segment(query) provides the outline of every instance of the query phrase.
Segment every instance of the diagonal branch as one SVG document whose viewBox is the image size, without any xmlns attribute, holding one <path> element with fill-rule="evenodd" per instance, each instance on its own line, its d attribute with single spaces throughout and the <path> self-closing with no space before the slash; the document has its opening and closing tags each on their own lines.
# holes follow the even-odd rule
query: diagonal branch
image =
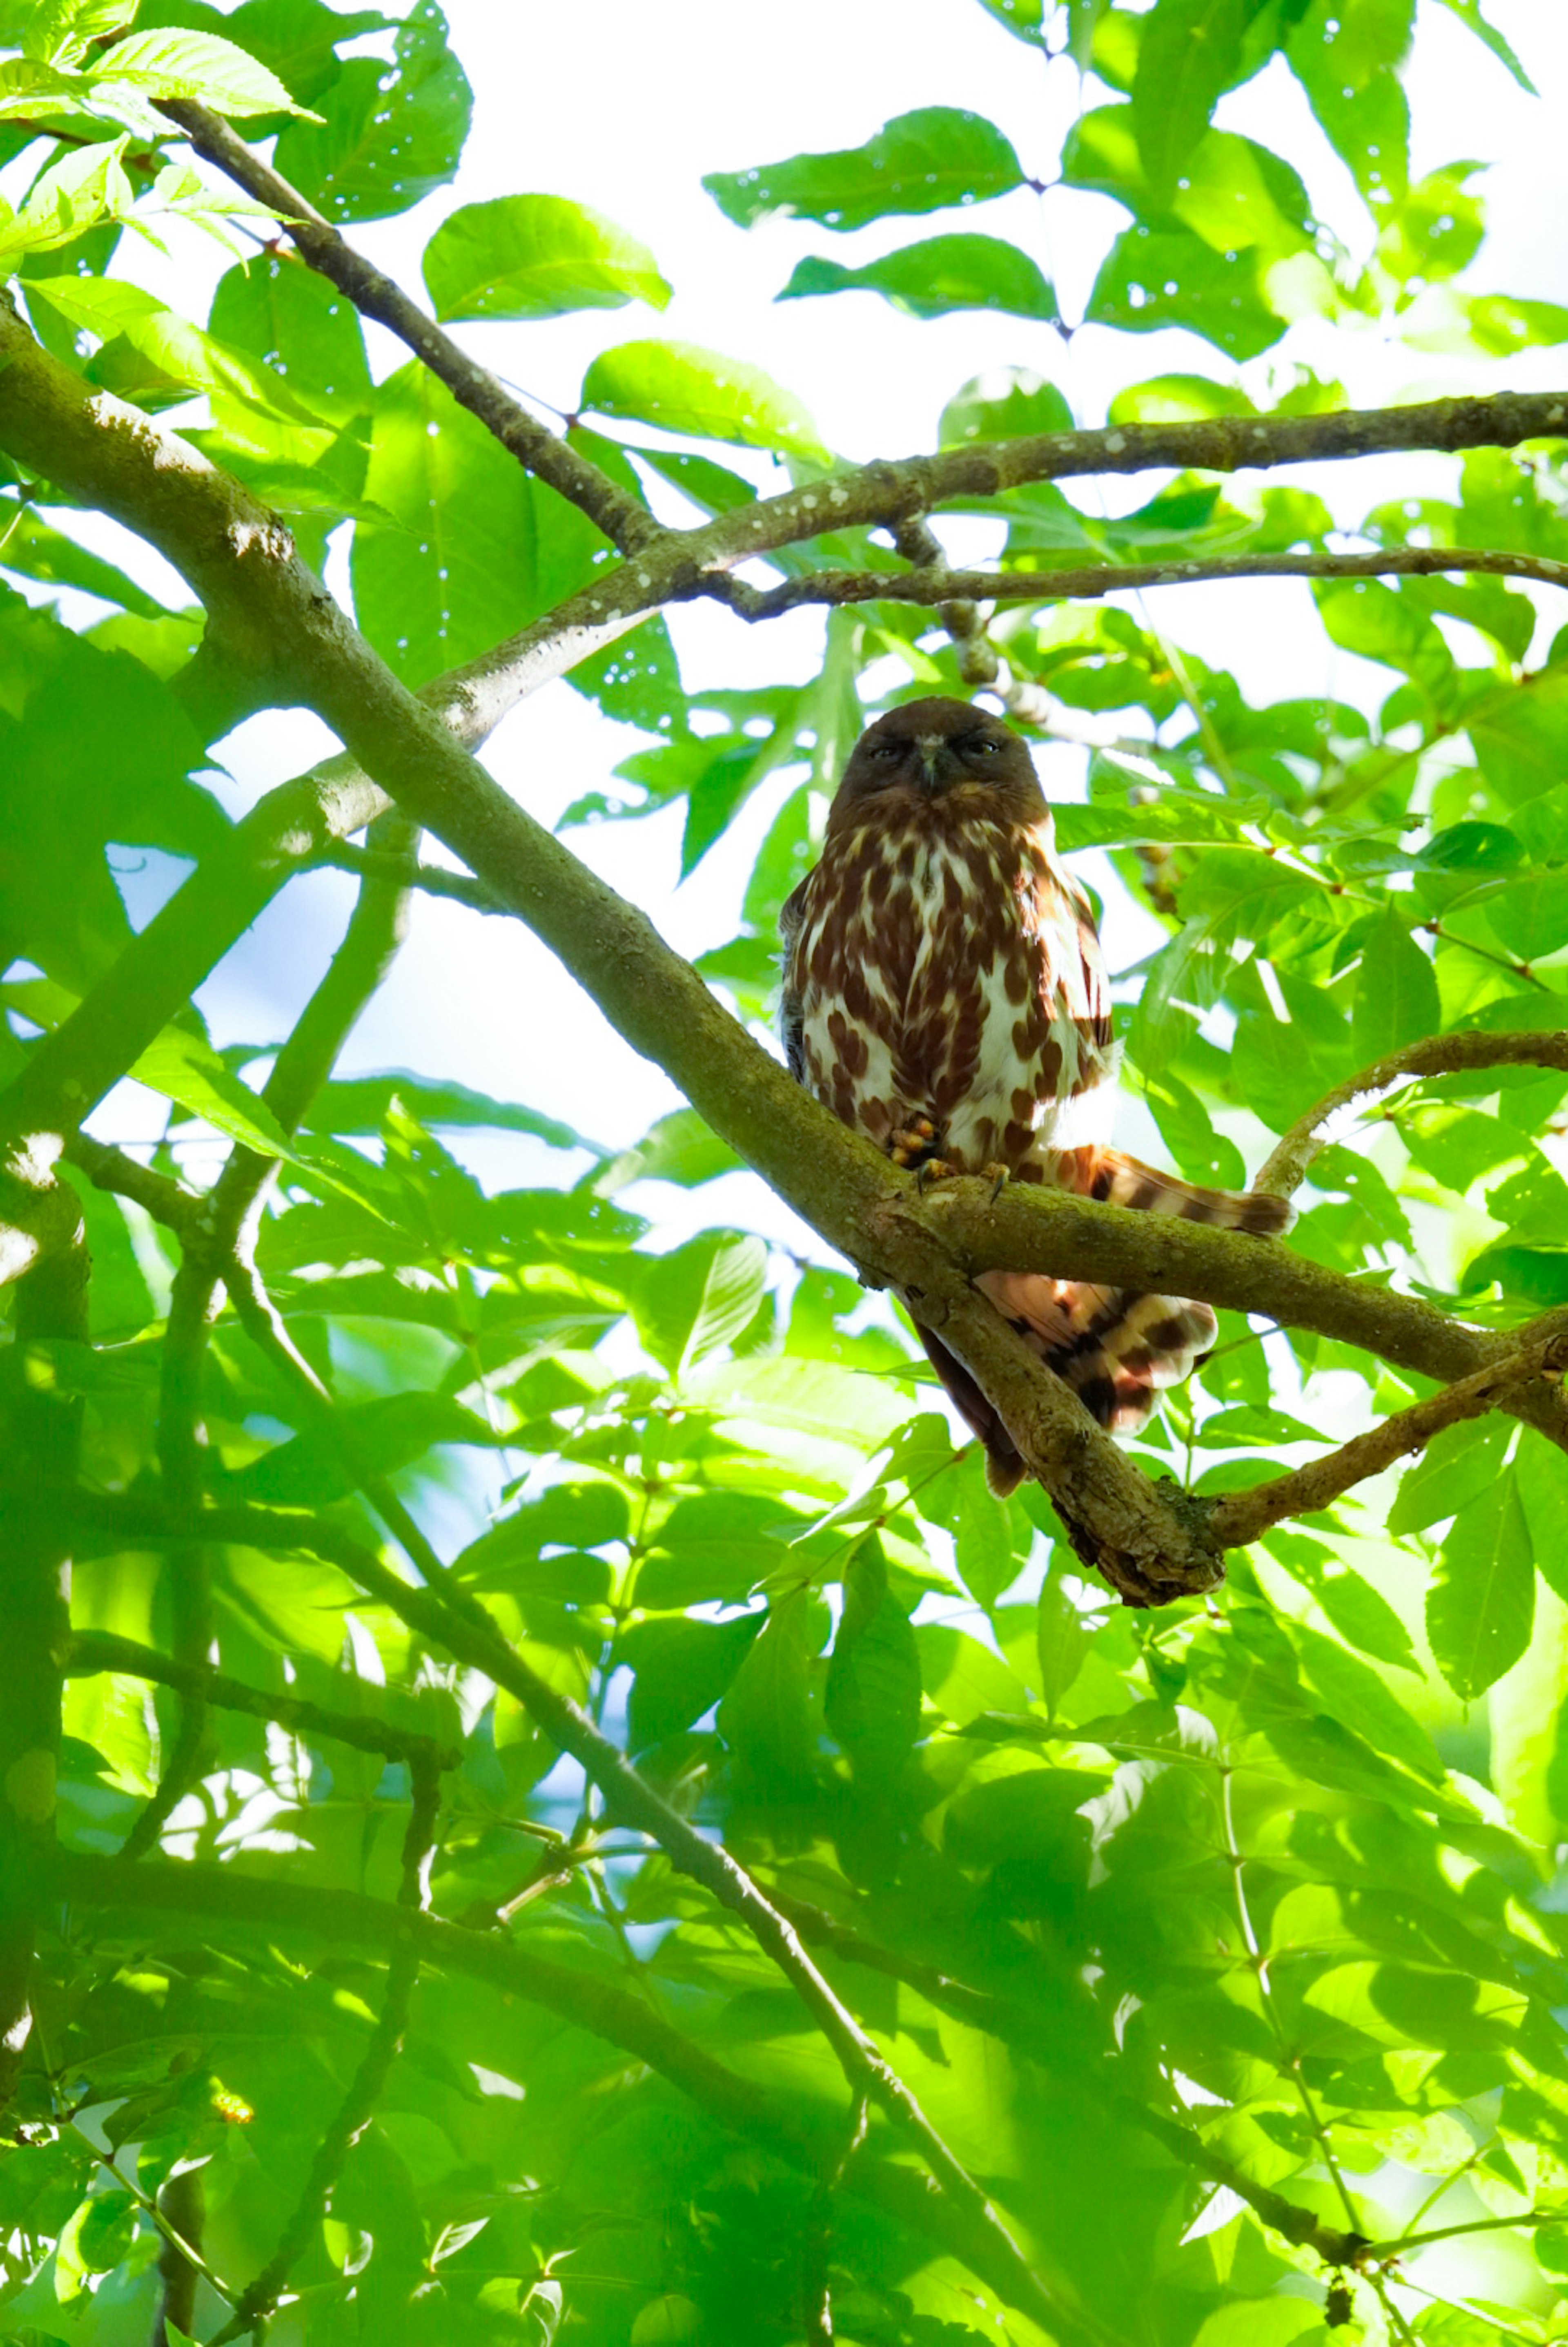
<svg viewBox="0 0 1568 2347">
<path fill-rule="evenodd" d="M 91 1676 L 107 1671 L 168 1686 L 192 1698 L 280 1725 L 299 1737 L 316 1736 L 408 1765 L 412 1771 L 460 1767 L 462 1754 L 419 1732 L 396 1729 L 373 1718 L 338 1711 L 288 1694 L 255 1687 L 207 1665 L 184 1665 L 137 1642 L 108 1632 L 76 1632 L 64 1669 L 67 1677 Z"/>
<path fill-rule="evenodd" d="M 1223 1548 L 1246 1545 L 1288 1517 L 1316 1512 L 1353 1486 L 1421 1450 L 1447 1425 L 1486 1413 L 1510 1388 L 1549 1375 L 1559 1375 L 1568 1363 L 1568 1335 L 1557 1328 L 1544 1337 L 1519 1343 L 1515 1350 L 1431 1398 L 1398 1412 L 1303 1469 L 1219 1499 L 1207 1521 L 1208 1532 Z"/>
<path fill-rule="evenodd" d="M 1322 1098 L 1288 1129 L 1257 1174 L 1253 1188 L 1270 1194 L 1289 1196 L 1299 1186 L 1325 1139 L 1321 1130 L 1333 1119 L 1365 1101 L 1371 1102 L 1405 1080 L 1502 1066 L 1532 1065 L 1568 1071 L 1568 1030 L 1490 1034 L 1471 1030 L 1424 1039 L 1391 1053 L 1345 1081 Z"/>
<path fill-rule="evenodd" d="M 761 589 L 720 571 L 707 572 L 687 592 L 715 597 L 748 621 L 761 621 L 806 605 L 846 606 L 878 600 L 954 609 L 964 634 L 963 614 L 980 601 L 1085 600 L 1150 588 L 1278 577 L 1330 579 L 1462 572 L 1516 577 L 1568 589 L 1568 564 L 1544 557 L 1491 548 L 1392 548 L 1368 553 L 1277 553 L 1176 559 L 1141 563 L 1105 563 L 1033 571 L 952 570 L 939 564 L 901 572 L 817 570 Z"/>
<path fill-rule="evenodd" d="M 221 117 L 194 100 L 168 100 L 158 107 L 204 159 L 277 214 L 306 262 L 337 286 L 360 312 L 385 325 L 524 466 L 590 518 L 622 552 L 630 555 L 665 534 L 643 505 L 561 437 L 545 428 L 485 369 L 477 364 L 389 277 L 356 251 L 305 197 L 250 149 Z"/>
</svg>

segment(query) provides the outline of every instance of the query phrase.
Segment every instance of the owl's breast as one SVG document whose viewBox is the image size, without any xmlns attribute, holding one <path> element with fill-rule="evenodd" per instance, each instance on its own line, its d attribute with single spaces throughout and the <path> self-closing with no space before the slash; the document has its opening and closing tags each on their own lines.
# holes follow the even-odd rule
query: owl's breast
<svg viewBox="0 0 1568 2347">
<path fill-rule="evenodd" d="M 930 825 L 855 832 L 830 843 L 804 892 L 787 984 L 797 1011 L 804 1079 L 838 1115 L 882 1144 L 917 1115 L 936 1125 L 943 1157 L 971 1171 L 999 1162 L 1018 1165 L 1059 1103 L 1095 1083 L 1095 1016 L 1082 965 L 1081 901 L 1052 862 L 1048 843 L 1023 826 L 962 825 Z"/>
</svg>

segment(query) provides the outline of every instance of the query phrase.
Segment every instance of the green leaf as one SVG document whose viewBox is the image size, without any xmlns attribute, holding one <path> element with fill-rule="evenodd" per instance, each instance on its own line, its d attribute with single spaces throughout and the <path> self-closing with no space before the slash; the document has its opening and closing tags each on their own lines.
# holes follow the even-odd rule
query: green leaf
<svg viewBox="0 0 1568 2347">
<path fill-rule="evenodd" d="M 1460 1422 L 1441 1430 L 1426 1447 L 1417 1463 L 1406 1471 L 1388 1518 L 1388 1532 L 1397 1539 L 1457 1514 L 1499 1481 L 1511 1434 L 1509 1427 L 1491 1418 Z"/>
<path fill-rule="evenodd" d="M 392 518 L 387 526 L 362 522 L 356 528 L 351 559 L 359 622 L 393 668 L 417 683 L 485 650 L 523 626 L 539 610 L 537 496 L 523 467 L 422 365 L 412 362 L 384 382 L 375 393 L 366 497 Z"/>
<path fill-rule="evenodd" d="M 214 292 L 208 331 L 217 340 L 271 371 L 286 364 L 287 374 L 278 385 L 302 396 L 332 421 L 346 424 L 370 411 L 373 394 L 359 314 L 345 294 L 319 274 L 284 253 L 264 253 L 226 272 Z"/>
<path fill-rule="evenodd" d="M 939 445 L 944 448 L 973 442 L 1073 430 L 1074 415 L 1064 394 L 1053 384 L 1023 368 L 995 369 L 967 383 L 943 408 L 939 429 Z"/>
<path fill-rule="evenodd" d="M 134 1063 L 130 1072 L 138 1081 L 239 1143 L 260 1153 L 302 1163 L 267 1104 L 232 1075 L 209 1043 L 184 1030 L 166 1027 Z"/>
<path fill-rule="evenodd" d="M 1207 130 L 1214 104 L 1235 77 L 1248 14 L 1247 0 L 1159 0 L 1144 23 L 1131 97 L 1139 151 L 1157 201 L 1167 206 L 1183 167 Z"/>
<path fill-rule="evenodd" d="M 1531 1534 L 1513 1473 L 1508 1471 L 1461 1510 L 1443 1544 L 1427 1602 L 1427 1629 L 1434 1657 L 1455 1694 L 1467 1702 L 1482 1693 L 1516 1663 L 1528 1645 L 1534 1604 L 1534 1569 Z"/>
<path fill-rule="evenodd" d="M 274 154 L 278 170 L 334 222 L 373 220 L 401 212 L 453 178 L 467 134 L 473 103 L 469 84 L 447 41 L 446 20 L 434 0 L 418 0 L 395 35 L 392 73 L 375 56 L 348 59 L 321 97 L 320 124 L 290 123 L 282 133 Z"/>
<path fill-rule="evenodd" d="M 671 292 L 647 248 L 614 222 L 584 206 L 553 195 L 514 195 L 462 207 L 440 225 L 425 251 L 422 268 L 438 319 L 536 319 L 587 309 L 616 308 L 638 299 L 662 310 Z"/>
<path fill-rule="evenodd" d="M 301 1121 L 304 1130 L 326 1133 L 374 1135 L 380 1133 L 395 1100 L 430 1129 L 487 1129 L 528 1134 L 563 1150 L 585 1148 L 601 1156 L 608 1153 L 562 1122 L 458 1084 L 433 1081 L 400 1070 L 372 1076 L 331 1080 L 316 1092 Z"/>
<path fill-rule="evenodd" d="M 1529 1531 L 1535 1562 L 1543 1580 L 1558 1597 L 1568 1603 L 1568 1542 L 1563 1535 L 1568 1522 L 1568 1457 L 1543 1436 L 1527 1427 L 1522 1430 L 1513 1473 Z"/>
<path fill-rule="evenodd" d="M 809 1708 L 810 1659 L 820 1649 L 827 1609 L 803 1587 L 772 1602 L 764 1630 L 748 1650 L 718 1709 L 718 1728 L 743 1768 L 763 1782 L 799 1781 L 810 1774 L 815 1745 Z"/>
<path fill-rule="evenodd" d="M 665 430 L 821 459 L 827 455 L 805 406 L 759 370 L 691 344 L 645 341 L 621 344 L 593 360 L 583 381 L 579 405 L 585 411 L 643 421 Z"/>
<path fill-rule="evenodd" d="M 1085 322 L 1140 333 L 1184 325 L 1239 361 L 1256 356 L 1280 340 L 1289 321 L 1275 308 L 1268 285 L 1268 269 L 1253 248 L 1227 258 L 1188 230 L 1157 231 L 1141 224 L 1120 235 L 1097 275 L 1084 314 Z"/>
<path fill-rule="evenodd" d="M 759 1238 L 710 1233 L 649 1264 L 634 1297 L 639 1333 L 647 1348 L 677 1378 L 709 1356 L 733 1341 L 755 1317 L 762 1297 L 767 1274 L 767 1250 Z"/>
<path fill-rule="evenodd" d="M 663 1742 L 690 1727 L 726 1695 L 768 1618 L 760 1611 L 718 1623 L 681 1617 L 640 1622 L 622 1632 L 616 1647 L 616 1661 L 630 1666 L 634 1675 L 628 1703 L 630 1747 L 635 1752 Z"/>
<path fill-rule="evenodd" d="M 1410 45 L 1415 0 L 1359 0 L 1355 7 L 1344 7 L 1339 0 L 1309 0 L 1288 38 L 1285 53 L 1327 137 L 1351 171 L 1365 200 L 1375 214 L 1381 214 L 1403 195 L 1407 179 L 1410 112 L 1396 71 Z"/>
<path fill-rule="evenodd" d="M 1109 423 L 1116 425 L 1176 423 L 1207 420 L 1223 415 L 1257 414 L 1253 403 L 1238 386 L 1217 383 L 1203 376 L 1172 374 L 1124 388 L 1114 395 L 1107 412 Z"/>
<path fill-rule="evenodd" d="M 896 308 L 916 317 L 932 317 L 960 310 L 987 309 L 1053 323 L 1059 317 L 1054 292 L 1032 259 L 1013 245 L 982 235 L 952 235 L 921 241 L 856 269 L 814 255 L 799 261 L 779 300 L 864 290 L 881 294 Z"/>
<path fill-rule="evenodd" d="M 702 184 L 728 219 L 744 228 L 778 214 L 806 218 L 844 232 L 891 214 L 921 213 L 1001 195 L 1025 183 L 1013 148 L 994 125 L 969 110 L 933 106 L 895 118 L 861 148 L 794 158 L 741 172 L 706 174 Z"/>
<path fill-rule="evenodd" d="M 1438 984 L 1431 960 L 1418 947 L 1392 901 L 1366 934 L 1351 1024 L 1352 1040 L 1358 1061 L 1365 1066 L 1406 1044 L 1437 1033 L 1442 1022 Z"/>
<path fill-rule="evenodd" d="M 1042 46 L 1045 0 L 979 0 L 988 14 L 1018 39 L 1033 46 Z"/>
<path fill-rule="evenodd" d="M 1328 582 L 1313 591 L 1325 628 L 1332 641 L 1368 659 L 1394 667 L 1420 687 L 1435 710 L 1446 709 L 1451 701 L 1454 670 L 1452 656 L 1434 623 L 1397 590 L 1374 579 Z"/>
<path fill-rule="evenodd" d="M 912 1747 L 919 1728 L 921 1702 L 920 1658 L 910 1620 L 889 1594 L 887 1566 L 879 1543 L 873 1539 L 863 1542 L 849 1563 L 844 1581 L 844 1605 L 828 1666 L 824 1703 L 825 1717 L 831 1733 L 854 1763 L 858 1777 L 885 1778 L 897 1772 Z"/>
<path fill-rule="evenodd" d="M 1036 1648 L 1042 1697 L 1053 1719 L 1062 1701 L 1081 1673 L 1090 1650 L 1091 1630 L 1083 1610 L 1066 1594 L 1063 1587 L 1063 1571 L 1059 1553 L 1054 1558 L 1042 1584 L 1036 1614 Z"/>
<path fill-rule="evenodd" d="M 1442 0 L 1442 5 L 1450 8 L 1505 66 L 1518 85 L 1531 96 L 1540 95 L 1507 39 L 1483 15 L 1480 0 Z"/>
<path fill-rule="evenodd" d="M 0 568 L 43 583 L 74 589 L 114 603 L 149 620 L 168 617 L 163 607 L 117 567 L 56 528 L 33 507 L 19 507 L 0 501 Z"/>
<path fill-rule="evenodd" d="M 125 85 L 159 99 L 193 99 L 220 113 L 242 118 L 278 112 L 302 113 L 284 86 L 268 67 L 230 41 L 208 34 L 170 28 L 133 32 L 105 51 L 89 76 L 94 87 Z"/>
</svg>

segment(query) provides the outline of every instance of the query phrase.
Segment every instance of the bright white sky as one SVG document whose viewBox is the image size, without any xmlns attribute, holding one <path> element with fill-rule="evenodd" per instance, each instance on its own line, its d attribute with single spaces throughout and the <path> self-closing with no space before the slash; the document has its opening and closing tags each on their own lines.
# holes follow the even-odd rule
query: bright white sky
<svg viewBox="0 0 1568 2347">
<path fill-rule="evenodd" d="M 1024 365 L 1059 380 L 1082 422 L 1098 422 L 1118 382 L 1173 370 L 1226 374 L 1222 355 L 1186 333 L 1145 334 L 1140 347 L 1093 328 L 1064 345 L 1044 325 L 976 312 L 919 324 L 867 293 L 776 305 L 772 297 L 809 251 L 854 262 L 959 223 L 955 214 L 880 223 L 847 237 L 785 220 L 743 233 L 725 220 L 700 186 L 701 174 L 862 141 L 892 115 L 932 102 L 973 107 L 1006 130 L 1029 173 L 1049 178 L 1075 103 L 1075 77 L 1017 44 L 972 0 L 793 0 L 788 12 L 737 8 L 731 0 L 602 0 L 591 15 L 497 0 L 446 0 L 478 105 L 460 180 L 409 218 L 353 231 L 362 247 L 417 290 L 419 251 L 437 220 L 458 204 L 512 192 L 553 192 L 592 203 L 648 243 L 676 293 L 668 308 L 460 329 L 477 355 L 540 399 L 571 409 L 588 358 L 611 343 L 655 333 L 703 344 L 761 365 L 806 401 L 828 443 L 855 460 L 932 447 L 942 405 L 962 382 L 993 365 Z M 633 1141 L 677 1100 L 662 1074 L 635 1056 L 521 927 L 423 899 L 402 960 L 357 1033 L 344 1068 L 404 1066 L 528 1102 L 616 1144 Z M 1485 180 L 1492 231 L 1481 261 L 1485 289 L 1567 302 L 1568 161 L 1560 130 L 1568 93 L 1568 12 L 1541 0 L 1492 0 L 1492 9 L 1543 93 L 1532 101 L 1435 0 L 1421 0 L 1410 93 L 1416 175 L 1461 157 L 1503 164 Z M 1233 669 L 1256 694 L 1382 696 L 1390 679 L 1329 649 L 1298 584 L 1163 591 L 1157 619 L 1177 642 Z M 677 888 L 680 815 L 573 835 L 573 843 L 688 954 L 728 938 L 749 859 L 787 784 L 765 792 L 690 883 Z M 219 1040 L 276 1039 L 324 965 L 352 894 L 348 880 L 324 874 L 293 885 L 202 998 Z M 606 777 L 639 739 L 558 682 L 512 715 L 486 754 L 504 783 L 543 821 Z M 1487 371 L 1308 325 L 1247 372 L 1255 390 L 1296 356 L 1339 376 L 1361 405 L 1476 387 L 1548 385 L 1568 373 L 1563 353 L 1535 353 Z M 967 213 L 962 225 L 1013 238 L 1054 278 L 1064 314 L 1076 315 L 1122 212 L 1101 198 L 1023 191 Z M 756 630 L 718 611 L 687 609 L 671 619 L 688 686 L 804 679 L 818 666 L 821 618 L 805 611 Z M 1332 227 L 1358 251 L 1369 241 L 1367 215 L 1278 64 L 1225 104 L 1220 118 L 1289 155 Z M 228 746 L 246 801 L 329 746 L 314 719 L 284 713 L 253 720 Z M 1380 497 L 1452 478 L 1442 461 L 1412 456 L 1314 480 L 1348 520 Z M 748 1176 L 691 1199 L 663 1194 L 681 1230 L 733 1214 L 820 1250 Z M 192 265 L 213 275 L 212 247 L 180 245 L 176 271 L 138 249 L 134 273 L 190 309 Z M 489 1177 L 514 1182 L 545 1167 L 520 1144 L 483 1142 L 472 1155 Z M 1157 940 L 1125 901 L 1109 934 L 1113 967 L 1127 965 Z M 133 1138 L 150 1107 L 123 1086 L 95 1122 L 107 1136 Z M 1042 759 L 1048 789 L 1078 796 L 1082 760 L 1065 750 Z M 1149 481 L 1106 484 L 1106 499 L 1126 507 L 1151 493 Z M 404 354 L 372 328 L 372 364 L 386 373 Z"/>
</svg>

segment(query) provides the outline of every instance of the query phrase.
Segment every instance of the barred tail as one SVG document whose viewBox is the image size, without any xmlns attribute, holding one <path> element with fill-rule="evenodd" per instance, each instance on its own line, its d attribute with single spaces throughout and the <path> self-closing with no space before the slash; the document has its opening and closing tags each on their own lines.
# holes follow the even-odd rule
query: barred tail
<svg viewBox="0 0 1568 2347">
<path fill-rule="evenodd" d="M 1227 1192 L 1191 1184 L 1109 1147 L 1096 1144 L 1071 1150 L 1042 1151 L 1038 1159 L 1043 1182 L 1079 1195 L 1135 1209 L 1179 1217 L 1266 1236 L 1278 1235 L 1290 1227 L 1296 1214 L 1289 1200 L 1264 1194 Z"/>
</svg>

